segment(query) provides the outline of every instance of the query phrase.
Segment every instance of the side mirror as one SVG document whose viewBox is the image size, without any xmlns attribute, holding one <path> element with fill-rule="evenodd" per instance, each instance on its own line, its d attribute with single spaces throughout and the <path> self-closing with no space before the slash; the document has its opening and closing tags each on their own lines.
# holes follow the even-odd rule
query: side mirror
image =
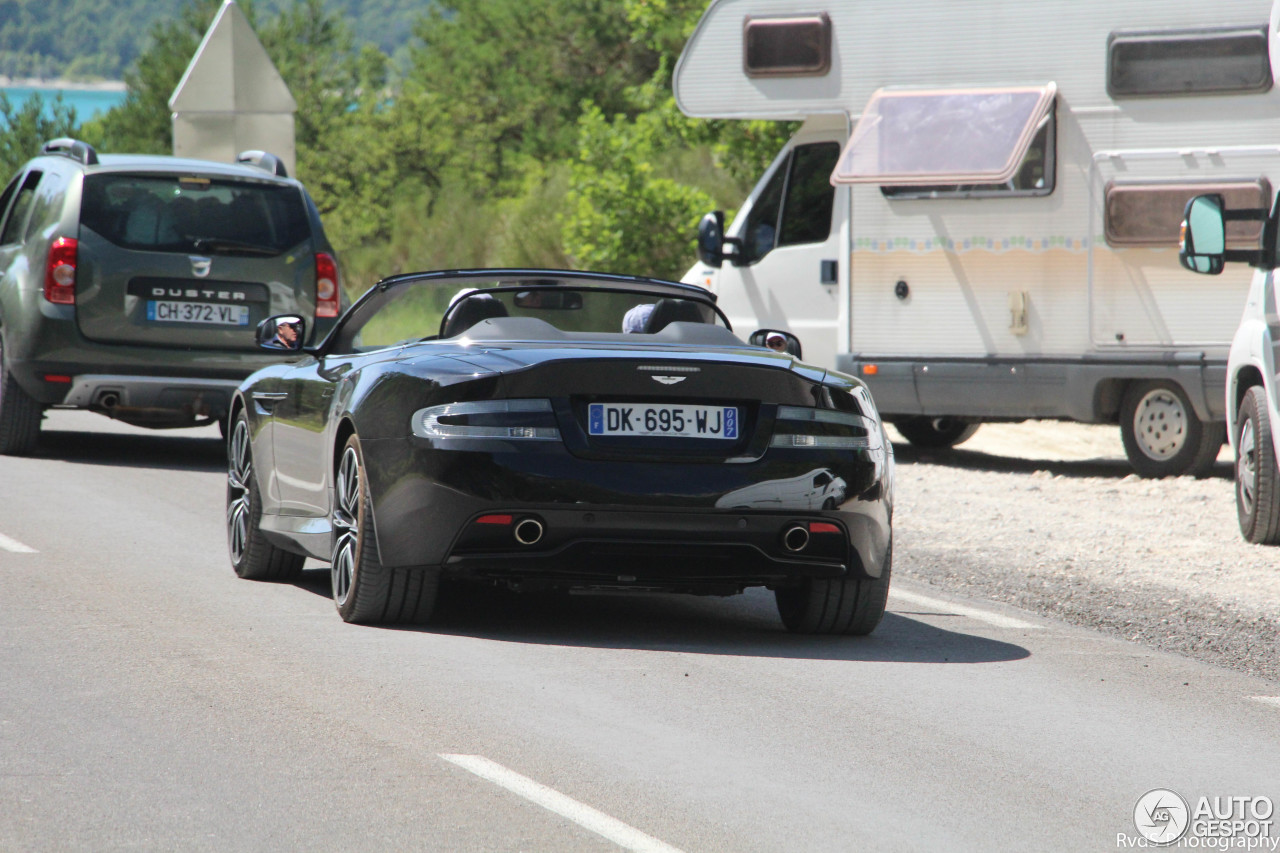
<svg viewBox="0 0 1280 853">
<path fill-rule="evenodd" d="M 774 351 L 787 353 L 798 359 L 802 358 L 802 349 L 800 341 L 794 334 L 784 331 L 768 329 L 761 329 L 752 333 L 748 340 L 751 345 L 765 347 Z"/>
<path fill-rule="evenodd" d="M 256 341 L 259 348 L 275 352 L 297 352 L 302 350 L 305 337 L 305 319 L 296 315 L 277 315 L 264 320 L 257 326 Z"/>
<path fill-rule="evenodd" d="M 1184 219 L 1181 226 L 1179 261 L 1187 269 L 1198 273 L 1214 275 L 1220 274 L 1224 267 L 1226 256 L 1225 226 L 1226 216 L 1224 212 L 1222 195 L 1210 194 L 1197 196 L 1188 201 L 1184 211 Z"/>
<path fill-rule="evenodd" d="M 724 211 L 715 211 L 705 215 L 699 223 L 697 235 L 697 254 L 700 261 L 710 266 L 717 268 L 722 266 L 724 259 Z"/>
</svg>

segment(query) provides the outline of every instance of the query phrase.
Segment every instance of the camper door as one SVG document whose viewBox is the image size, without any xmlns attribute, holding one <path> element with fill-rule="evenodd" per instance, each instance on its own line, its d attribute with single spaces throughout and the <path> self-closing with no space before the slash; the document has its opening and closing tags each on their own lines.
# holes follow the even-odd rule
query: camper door
<svg viewBox="0 0 1280 853">
<path fill-rule="evenodd" d="M 800 131 L 772 164 L 730 226 L 727 236 L 739 240 L 736 251 L 714 276 L 720 305 L 737 329 L 770 328 L 789 330 L 800 338 L 806 362 L 830 366 L 835 360 L 839 314 L 839 282 L 846 274 L 841 247 L 847 230 L 848 190 L 831 186 L 829 179 L 844 140 L 844 120 L 839 121 L 839 130 Z"/>
</svg>

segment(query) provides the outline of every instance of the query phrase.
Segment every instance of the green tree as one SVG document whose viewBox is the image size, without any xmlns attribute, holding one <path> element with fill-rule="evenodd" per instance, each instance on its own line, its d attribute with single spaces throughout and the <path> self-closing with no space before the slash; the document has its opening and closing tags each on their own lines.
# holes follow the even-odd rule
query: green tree
<svg viewBox="0 0 1280 853">
<path fill-rule="evenodd" d="M 51 139 L 73 135 L 77 126 L 75 110 L 63 102 L 60 94 L 55 96 L 50 106 L 51 115 L 46 114 L 46 103 L 40 94 L 34 95 L 16 107 L 4 94 L 0 93 L 0 143 L 0 181 L 5 181 L 24 163 L 38 153 L 42 145 Z"/>
</svg>

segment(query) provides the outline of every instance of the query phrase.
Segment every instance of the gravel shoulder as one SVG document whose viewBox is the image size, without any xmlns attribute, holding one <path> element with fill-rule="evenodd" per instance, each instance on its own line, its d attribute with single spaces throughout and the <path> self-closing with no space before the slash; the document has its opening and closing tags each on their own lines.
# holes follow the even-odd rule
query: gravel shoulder
<svg viewBox="0 0 1280 853">
<path fill-rule="evenodd" d="M 1230 448 L 1224 446 L 1210 477 L 1143 480 L 1130 472 L 1116 427 L 1041 421 L 984 425 L 972 439 L 951 451 L 923 451 L 893 437 L 897 461 L 895 524 L 895 576 L 963 594 L 1006 602 L 1049 616 L 1280 682 L 1280 548 L 1250 545 L 1238 533 Z"/>
</svg>

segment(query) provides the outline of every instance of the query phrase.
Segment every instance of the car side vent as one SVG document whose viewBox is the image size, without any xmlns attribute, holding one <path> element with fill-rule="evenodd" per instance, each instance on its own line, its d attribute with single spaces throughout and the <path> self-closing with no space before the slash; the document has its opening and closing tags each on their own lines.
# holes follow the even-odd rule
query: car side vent
<svg viewBox="0 0 1280 853">
<path fill-rule="evenodd" d="M 67 137 L 47 141 L 42 148 L 42 154 L 51 154 L 64 156 L 77 161 L 87 166 L 97 165 L 99 161 L 96 150 L 87 143 Z"/>
<path fill-rule="evenodd" d="M 288 177 L 287 169 L 282 161 L 276 155 L 260 150 L 246 150 L 237 155 L 236 162 L 257 166 L 279 177 Z"/>
</svg>

